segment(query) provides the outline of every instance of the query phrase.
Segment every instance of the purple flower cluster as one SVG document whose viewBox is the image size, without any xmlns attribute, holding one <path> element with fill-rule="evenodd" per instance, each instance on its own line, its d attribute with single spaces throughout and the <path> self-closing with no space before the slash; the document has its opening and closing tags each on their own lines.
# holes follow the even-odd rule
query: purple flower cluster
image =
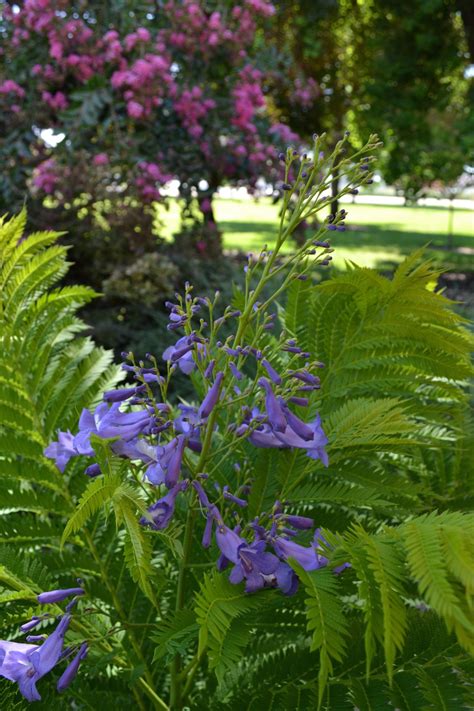
<svg viewBox="0 0 474 711">
<path fill-rule="evenodd" d="M 40 604 L 50 604 L 60 602 L 71 596 L 75 596 L 66 608 L 66 613 L 60 616 L 59 621 L 55 629 L 49 636 L 39 635 L 27 636 L 27 643 L 0 640 L 0 676 L 17 683 L 21 693 L 29 702 L 42 699 L 36 687 L 37 682 L 48 673 L 61 661 L 70 656 L 74 650 L 70 648 L 64 651 L 64 639 L 71 620 L 70 610 L 77 600 L 77 596 L 81 596 L 85 591 L 81 588 L 71 588 L 50 591 L 41 593 L 37 598 Z M 57 690 L 61 692 L 67 688 L 75 678 L 81 661 L 86 657 L 88 649 L 87 643 L 83 643 L 77 650 L 76 654 L 57 682 Z M 49 616 L 35 617 L 20 627 L 23 632 L 28 632 Z"/>
<path fill-rule="evenodd" d="M 197 453 L 202 451 L 201 432 L 219 403 L 231 404 L 232 392 L 240 396 L 247 379 L 241 368 L 246 358 L 253 357 L 257 364 L 257 385 L 260 390 L 260 408 L 243 407 L 243 419 L 230 427 L 238 438 L 246 437 L 255 447 L 302 449 L 313 459 L 320 459 L 327 467 L 328 459 L 325 448 L 327 441 L 319 416 L 306 423 L 291 410 L 290 405 L 308 406 L 310 393 L 320 388 L 320 380 L 310 370 L 323 364 L 309 362 L 310 354 L 305 352 L 292 339 L 283 344 L 282 349 L 293 364 L 303 359 L 303 366 L 287 370 L 283 376 L 276 370 L 264 352 L 249 346 L 231 346 L 232 338 L 217 344 L 219 352 L 215 359 L 210 359 L 207 339 L 191 329 L 191 320 L 206 301 L 192 298 L 188 286 L 185 299 L 176 304 L 168 303 L 171 331 L 183 326 L 189 333 L 164 351 L 163 359 L 169 363 L 168 378 L 177 366 L 188 375 L 201 363 L 209 387 L 198 407 L 180 404 L 178 414 L 171 417 L 171 407 L 154 401 L 150 392 L 150 384 L 166 382 L 157 369 L 123 363 L 124 369 L 133 374 L 138 385 L 108 392 L 94 413 L 84 409 L 80 419 L 78 434 L 59 432 L 58 440 L 45 450 L 46 455 L 56 459 L 58 467 L 63 470 L 70 458 L 77 455 L 94 456 L 91 435 L 110 439 L 114 454 L 144 463 L 144 480 L 155 487 L 164 487 L 162 494 L 147 510 L 140 520 L 141 525 L 157 530 L 166 528 L 173 517 L 178 496 L 188 489 L 190 481 L 183 473 L 186 462 L 186 450 Z M 276 587 L 289 596 L 297 590 L 298 580 L 287 559 L 294 559 L 306 570 L 313 570 L 328 564 L 320 546 L 324 541 L 319 530 L 308 547 L 292 540 L 298 531 L 313 528 L 313 519 L 283 513 L 277 502 L 270 517 L 264 514 L 242 529 L 240 525 L 232 528 L 225 524 L 220 508 L 210 501 L 200 481 L 207 475 L 201 474 L 191 482 L 207 517 L 202 544 L 209 548 L 215 529 L 215 541 L 221 554 L 217 564 L 220 570 L 232 565 L 230 579 L 233 584 L 245 581 L 246 591 L 253 592 L 265 587 Z M 215 484 L 220 493 L 220 502 L 244 508 L 249 487 L 244 485 L 234 494 L 227 485 L 221 489 Z M 89 476 L 100 475 L 100 469 L 96 463 L 85 469 Z M 139 408 L 128 412 L 120 410 L 124 401 Z M 227 379 L 239 381 L 239 387 L 225 387 Z M 225 359 L 227 364 L 219 370 L 217 364 Z M 228 311 L 226 318 L 240 313 Z"/>
<path fill-rule="evenodd" d="M 113 402 L 110 408 L 107 401 L 98 405 L 92 414 L 87 408 L 82 411 L 79 422 L 79 431 L 75 436 L 68 432 L 58 432 L 58 441 L 50 444 L 44 451 L 45 456 L 54 459 L 58 468 L 63 471 L 71 458 L 81 455 L 93 457 L 95 453 L 90 441 L 91 434 L 105 439 L 117 437 L 117 442 L 112 443 L 112 450 L 121 455 L 122 444 L 132 442 L 141 434 L 149 434 L 154 424 L 153 412 L 147 409 L 139 411 L 127 413 L 120 410 L 120 402 Z M 130 392 L 125 396 L 129 398 L 136 393 L 136 388 L 125 389 Z M 117 392 L 124 400 L 123 391 L 118 390 L 113 392 Z M 108 398 L 107 392 L 103 398 Z"/>
<path fill-rule="evenodd" d="M 328 458 L 325 448 L 328 440 L 322 428 L 319 414 L 311 423 L 306 423 L 293 413 L 282 397 L 276 397 L 269 381 L 265 378 L 260 378 L 259 384 L 265 392 L 265 413 L 261 413 L 256 407 L 251 410 L 246 409 L 244 421 L 237 429 L 237 434 L 242 436 L 248 434 L 249 441 L 256 447 L 267 448 L 291 448 L 304 449 L 309 457 L 321 460 L 325 466 L 328 466 Z M 297 398 L 297 404 L 304 405 L 308 403 L 305 399 Z M 315 378 L 308 373 L 305 377 Z M 310 387 L 318 384 L 314 382 Z"/>
<path fill-rule="evenodd" d="M 328 546 L 320 530 L 316 529 L 310 546 L 304 546 L 291 540 L 298 530 L 312 528 L 314 524 L 313 520 L 307 517 L 283 514 L 280 503 L 276 501 L 272 514 L 268 519 L 269 527 L 264 527 L 257 518 L 249 527 L 253 541 L 243 536 L 240 524 L 233 529 L 225 525 L 222 515 L 216 505 L 211 503 L 201 483 L 193 480 L 193 486 L 206 513 L 206 523 L 203 539 L 203 547 L 209 547 L 213 528 L 215 524 L 215 540 L 221 553 L 216 565 L 220 571 L 233 564 L 229 577 L 230 583 L 237 584 L 245 580 L 245 591 L 251 593 L 266 587 L 277 587 L 286 595 L 293 595 L 298 589 L 298 577 L 287 561 L 293 559 L 309 572 L 328 565 L 328 559 L 323 554 L 322 544 Z M 349 565 L 345 564 L 333 570 L 336 574 L 340 572 Z M 268 550 L 268 546 L 273 547 L 273 553 Z"/>
</svg>

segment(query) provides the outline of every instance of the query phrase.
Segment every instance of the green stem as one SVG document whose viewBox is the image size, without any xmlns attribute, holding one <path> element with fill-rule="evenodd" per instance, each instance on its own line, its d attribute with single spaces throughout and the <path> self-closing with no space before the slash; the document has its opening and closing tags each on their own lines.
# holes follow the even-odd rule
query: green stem
<svg viewBox="0 0 474 711">
<path fill-rule="evenodd" d="M 127 624 L 128 620 L 118 596 L 115 588 L 111 582 L 103 565 L 94 543 L 88 531 L 84 528 L 84 533 L 87 544 L 92 555 L 98 566 L 102 579 L 110 594 L 117 613 L 122 623 Z M 134 652 L 137 657 L 144 666 L 144 675 L 149 685 L 153 686 L 153 679 L 146 662 L 141 649 L 136 639 L 132 629 L 128 628 L 127 635 Z"/>
<path fill-rule="evenodd" d="M 169 711 L 169 707 L 156 693 L 150 685 L 142 678 L 140 678 L 139 681 L 148 697 L 153 701 L 156 708 L 165 711 Z"/>
<path fill-rule="evenodd" d="M 175 611 L 178 612 L 184 607 L 185 591 L 185 577 L 193 541 L 193 533 L 197 510 L 190 506 L 188 510 L 185 529 L 183 547 L 183 555 L 180 563 L 177 588 Z M 170 705 L 173 710 L 177 710 L 181 708 L 181 687 L 179 675 L 180 675 L 180 656 L 176 655 L 173 660 L 171 666 L 171 692 Z"/>
<path fill-rule="evenodd" d="M 192 668 L 193 669 L 189 668 L 189 672 L 187 675 L 187 680 L 184 686 L 182 693 L 182 700 L 184 701 L 189 693 L 191 689 L 193 681 L 201 662 L 204 657 L 205 650 L 203 650 L 201 654 L 197 657 Z"/>
</svg>

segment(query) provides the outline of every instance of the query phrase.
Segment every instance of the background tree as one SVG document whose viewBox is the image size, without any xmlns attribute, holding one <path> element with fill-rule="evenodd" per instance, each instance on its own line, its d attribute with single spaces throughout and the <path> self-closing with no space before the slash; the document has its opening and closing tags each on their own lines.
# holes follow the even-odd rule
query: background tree
<svg viewBox="0 0 474 711">
<path fill-rule="evenodd" d="M 472 41 L 472 16 L 465 4 L 446 0 L 418 0 L 414 2 L 392 0 L 382 3 L 375 0 L 323 0 L 319 2 L 281 0 L 277 4 L 274 43 L 279 50 L 289 52 L 294 69 L 302 71 L 309 80 L 317 77 L 321 93 L 307 104 L 305 116 L 291 109 L 292 86 L 279 83 L 281 72 L 275 78 L 276 100 L 290 126 L 305 135 L 302 118 L 307 130 L 327 131 L 337 139 L 344 130 L 350 129 L 354 143 L 375 129 L 385 142 L 385 152 L 381 167 L 385 180 L 390 184 L 395 184 L 406 197 L 414 198 L 436 179 L 450 182 L 461 175 L 467 162 L 474 161 L 468 116 L 472 103 L 470 80 L 463 75 L 469 62 L 468 46 Z"/>
<path fill-rule="evenodd" d="M 155 202 L 162 199 L 162 186 L 171 178 L 177 178 L 187 207 L 197 195 L 199 220 L 206 229 L 190 232 L 194 248 L 210 255 L 220 250 L 219 236 L 212 212 L 212 194 L 224 181 L 254 183 L 261 174 L 272 175 L 278 151 L 294 134 L 267 113 L 263 76 L 255 61 L 253 47 L 258 29 L 274 12 L 269 0 L 243 0 L 240 6 L 228 1 L 110 2 L 52 2 L 48 0 L 27 0 L 14 6 L 3 3 L 0 99 L 3 111 L 0 151 L 6 169 L 0 186 L 3 209 L 13 209 L 30 193 L 30 216 L 37 226 L 47 226 L 52 216 L 44 211 L 43 198 L 50 195 L 49 205 L 66 226 L 76 216 L 82 219 L 82 234 L 88 235 L 96 258 L 104 248 L 107 262 L 113 261 L 111 251 L 122 248 L 125 239 L 128 251 L 141 253 L 149 247 Z M 53 150 L 42 141 L 42 129 L 51 129 L 65 136 Z M 95 239 L 96 227 L 109 232 L 109 239 Z"/>
</svg>

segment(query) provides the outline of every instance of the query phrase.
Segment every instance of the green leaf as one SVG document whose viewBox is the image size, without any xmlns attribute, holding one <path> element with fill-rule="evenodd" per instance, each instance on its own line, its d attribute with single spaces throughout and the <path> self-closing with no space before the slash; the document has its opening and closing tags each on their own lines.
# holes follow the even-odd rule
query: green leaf
<svg viewBox="0 0 474 711">
<path fill-rule="evenodd" d="M 289 559 L 289 563 L 295 571 L 304 587 L 307 596 L 305 600 L 308 632 L 312 632 L 311 651 L 319 650 L 320 656 L 320 662 L 318 674 L 318 709 L 321 706 L 328 678 L 333 673 L 333 660 L 341 662 L 345 654 L 346 642 L 345 638 L 348 632 L 348 627 L 343 611 L 343 606 L 339 596 L 340 587 L 336 576 L 327 568 L 306 572 L 294 559 Z"/>
<path fill-rule="evenodd" d="M 233 585 L 222 575 L 215 572 L 210 575 L 205 575 L 195 599 L 195 612 L 199 628 L 199 642 L 198 655 L 203 654 L 207 647 L 210 668 L 215 670 L 218 679 L 222 679 L 224 672 L 234 666 L 242 655 L 242 648 L 248 643 L 248 637 L 245 630 L 238 626 L 232 626 L 236 621 L 262 605 L 264 601 L 260 595 L 250 595 L 244 592 L 242 585 Z"/>
<path fill-rule="evenodd" d="M 80 530 L 93 515 L 99 510 L 112 502 L 115 491 L 120 487 L 122 480 L 119 474 L 114 473 L 105 475 L 91 481 L 82 495 L 75 512 L 68 521 L 63 533 L 61 540 L 61 548 L 71 534 Z"/>
</svg>

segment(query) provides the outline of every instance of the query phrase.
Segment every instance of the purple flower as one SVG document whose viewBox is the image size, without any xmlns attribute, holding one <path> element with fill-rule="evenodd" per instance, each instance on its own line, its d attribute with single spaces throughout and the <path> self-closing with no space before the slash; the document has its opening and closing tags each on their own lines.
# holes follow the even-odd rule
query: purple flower
<svg viewBox="0 0 474 711">
<path fill-rule="evenodd" d="M 271 380 L 276 384 L 281 384 L 282 380 L 281 376 L 278 373 L 269 362 L 268 360 L 264 358 L 261 362 L 262 364 L 265 368 Z"/>
<path fill-rule="evenodd" d="M 81 661 L 87 656 L 88 648 L 87 643 L 83 643 L 73 660 L 70 663 L 59 679 L 57 685 L 58 692 L 64 691 L 73 681 L 77 673 Z"/>
<path fill-rule="evenodd" d="M 42 645 L 26 644 L 4 641 L 0 641 L 0 675 L 17 683 L 20 691 L 29 702 L 42 699 L 36 688 L 37 681 L 47 674 L 57 663 L 61 657 L 63 649 L 64 637 L 70 622 L 70 615 L 64 615 L 51 635 L 49 635 Z"/>
<path fill-rule="evenodd" d="M 200 453 L 202 446 L 200 439 L 200 432 L 199 428 L 200 418 L 196 408 L 182 404 L 179 404 L 180 413 L 174 421 L 174 428 L 176 433 L 185 435 L 187 441 L 187 445 L 191 450 Z"/>
<path fill-rule="evenodd" d="M 102 472 L 99 464 L 95 463 L 90 465 L 86 468 L 84 473 L 91 478 L 94 478 L 100 475 L 101 475 Z"/>
<path fill-rule="evenodd" d="M 179 477 L 186 440 L 185 435 L 178 435 L 165 445 L 160 445 L 153 447 L 149 445 L 146 446 L 148 461 L 151 462 L 145 473 L 145 477 L 154 485 L 165 483 L 168 488 L 172 488 L 176 484 Z M 141 446 L 141 440 L 137 446 Z M 142 445 L 140 449 L 146 449 Z"/>
<path fill-rule="evenodd" d="M 274 394 L 269 381 L 263 377 L 259 379 L 258 384 L 263 387 L 266 393 L 265 402 L 267 418 L 272 428 L 275 432 L 283 432 L 287 426 L 287 423 L 281 407 Z"/>
<path fill-rule="evenodd" d="M 207 514 L 206 521 L 205 529 L 203 535 L 202 542 L 202 546 L 207 549 L 211 545 L 213 525 L 215 518 L 215 513 L 210 509 Z"/>
<path fill-rule="evenodd" d="M 103 400 L 107 402 L 120 402 L 128 399 L 145 390 L 143 384 L 142 386 L 127 388 L 118 389 L 107 391 L 103 394 Z"/>
<path fill-rule="evenodd" d="M 312 385 L 316 389 L 318 389 L 320 385 L 320 378 L 311 374 L 306 370 L 304 369 L 300 371 L 290 371 L 290 375 L 295 379 L 299 380 L 308 385 Z"/>
<path fill-rule="evenodd" d="M 192 373 L 196 367 L 196 364 L 193 357 L 193 351 L 197 350 L 198 356 L 201 358 L 206 348 L 204 344 L 197 342 L 193 336 L 184 336 L 177 341 L 174 345 L 170 346 L 163 352 L 162 356 L 164 360 L 173 363 L 177 363 L 181 371 L 186 374 Z"/>
<path fill-rule="evenodd" d="M 312 518 L 293 515 L 279 514 L 274 518 L 283 519 L 286 523 L 298 529 L 309 529 L 314 526 L 314 522 Z"/>
<path fill-rule="evenodd" d="M 328 441 L 322 428 L 319 415 L 313 422 L 306 423 L 299 419 L 288 407 L 282 399 L 277 400 L 274 395 L 269 397 L 268 393 L 272 389 L 267 380 L 265 387 L 267 393 L 266 404 L 268 412 L 271 404 L 271 418 L 268 414 L 268 422 L 260 422 L 261 415 L 255 408 L 251 413 L 247 413 L 246 420 L 237 430 L 238 435 L 243 435 L 252 426 L 252 431 L 248 439 L 255 447 L 270 448 L 292 447 L 306 450 L 307 455 L 314 459 L 321 459 L 324 465 L 328 466 L 328 459 L 325 447 Z M 257 427 L 253 428 L 254 423 L 258 423 Z M 274 427 L 276 422 L 278 425 L 278 429 Z"/>
<path fill-rule="evenodd" d="M 199 499 L 202 506 L 210 510 L 214 508 L 209 500 L 205 491 L 201 484 L 197 481 L 195 479 L 192 483 L 193 488 L 196 490 Z"/>
<path fill-rule="evenodd" d="M 204 376 L 206 379 L 210 379 L 212 375 L 214 367 L 216 362 L 215 359 L 212 359 L 207 366 L 205 372 L 204 371 Z"/>
<path fill-rule="evenodd" d="M 23 632 L 27 632 L 36 627 L 44 618 L 36 616 L 33 616 L 29 622 L 25 623 L 20 626 L 20 630 Z"/>
<path fill-rule="evenodd" d="M 49 458 L 54 459 L 57 467 L 61 472 L 64 472 L 66 466 L 70 459 L 79 454 L 74 444 L 74 435 L 70 432 L 62 432 L 58 431 L 58 441 L 51 443 L 44 451 L 44 455 Z"/>
<path fill-rule="evenodd" d="M 292 541 L 279 536 L 276 536 L 273 540 L 273 547 L 278 556 L 285 560 L 292 558 L 296 560 L 305 570 L 310 571 L 326 566 L 327 560 L 322 560 L 317 554 L 314 546 L 306 547 Z"/>
<path fill-rule="evenodd" d="M 81 454 L 87 454 L 91 455 L 94 453 L 90 446 L 90 435 L 94 434 L 103 438 L 113 438 L 118 437 L 125 441 L 132 440 L 141 433 L 148 433 L 153 421 L 153 414 L 147 410 L 134 411 L 126 413 L 120 410 L 120 403 L 113 403 L 110 407 L 105 403 L 100 403 L 92 415 L 89 410 L 83 409 L 79 423 L 79 432 L 75 438 L 75 445 Z"/>
<path fill-rule="evenodd" d="M 243 375 L 242 373 L 237 367 L 233 361 L 229 361 L 229 370 L 230 368 L 232 374 L 237 380 L 241 380 L 243 379 Z"/>
<path fill-rule="evenodd" d="M 82 588 L 78 587 L 76 588 L 64 589 L 60 589 L 49 591 L 44 592 L 38 595 L 37 599 L 40 604 L 49 604 L 56 603 L 62 601 L 68 597 L 73 596 L 82 595 L 86 592 Z"/>
<path fill-rule="evenodd" d="M 299 582 L 295 571 L 287 564 L 283 562 L 280 562 L 274 573 L 276 580 L 276 584 L 286 596 L 291 596 L 297 592 Z"/>
<path fill-rule="evenodd" d="M 264 587 L 269 582 L 267 578 L 275 573 L 280 563 L 277 557 L 270 553 L 265 552 L 266 541 L 259 541 L 249 544 L 234 531 L 225 526 L 218 526 L 216 533 L 217 544 L 226 560 L 235 563 L 228 580 L 236 585 L 246 579 L 245 592 L 254 592 Z"/>
<path fill-rule="evenodd" d="M 87 408 L 82 411 L 79 422 L 79 432 L 74 436 L 67 432 L 58 432 L 58 441 L 50 444 L 44 451 L 45 456 L 55 459 L 59 469 L 63 471 L 70 458 L 78 455 L 91 456 L 95 454 L 89 439 L 92 434 L 104 438 L 121 438 L 111 445 L 113 451 L 122 456 L 128 456 L 123 450 L 123 443 L 132 440 L 142 433 L 150 433 L 154 420 L 153 415 L 150 411 L 144 410 L 126 413 L 120 410 L 120 403 L 114 403 L 110 406 L 104 401 L 91 413 Z M 90 477 L 98 474 L 95 469 L 86 472 Z"/>
<path fill-rule="evenodd" d="M 35 687 L 35 683 L 27 685 L 27 679 L 33 676 L 27 677 L 28 674 L 35 675 L 35 670 L 30 659 L 32 654 L 39 649 L 38 645 L 18 643 L 0 640 L 0 676 L 18 683 L 22 695 L 30 702 L 41 699 L 41 698 Z"/>
<path fill-rule="evenodd" d="M 171 488 L 167 495 L 148 508 L 149 516 L 145 516 L 140 519 L 140 523 L 145 526 L 149 526 L 156 530 L 160 530 L 167 527 L 173 515 L 174 511 L 176 498 L 179 493 L 187 488 L 189 481 L 184 481 L 177 484 Z"/>
<path fill-rule="evenodd" d="M 220 393 L 220 389 L 224 376 L 223 372 L 217 372 L 214 383 L 209 389 L 204 399 L 201 404 L 198 412 L 201 419 L 206 419 L 211 413 L 218 401 Z"/>
<path fill-rule="evenodd" d="M 223 488 L 223 494 L 224 498 L 236 504 L 241 507 L 246 507 L 249 503 L 243 499 L 238 497 L 234 495 L 229 492 L 229 487 L 230 486 L 226 485 Z"/>
</svg>

